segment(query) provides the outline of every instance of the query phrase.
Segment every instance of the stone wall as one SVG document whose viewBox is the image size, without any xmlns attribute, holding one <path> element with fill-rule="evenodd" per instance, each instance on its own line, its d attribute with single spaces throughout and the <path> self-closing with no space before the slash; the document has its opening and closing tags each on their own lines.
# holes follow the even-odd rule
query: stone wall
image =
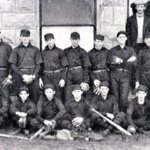
<svg viewBox="0 0 150 150">
<path fill-rule="evenodd" d="M 36 45 L 37 46 L 39 46 L 40 37 L 39 36 L 39 0 L 0 0 L 0 29 L 2 33 L 4 36 L 4 40 L 9 43 L 14 47 L 14 46 L 18 45 L 19 41 L 19 37 L 20 29 L 25 28 L 27 28 L 31 30 L 31 37 L 32 43 Z M 125 25 L 127 14 L 127 1 L 129 0 L 97 0 L 97 23 L 96 27 L 97 29 L 97 33 L 105 34 L 106 38 L 106 47 L 110 48 L 116 44 L 116 34 L 119 30 L 123 30 L 125 29 Z"/>
<path fill-rule="evenodd" d="M 38 46 L 39 46 L 39 0 L 0 0 L 0 29 L 2 33 L 4 36 L 4 41 L 8 42 L 10 44 L 14 47 L 19 44 L 19 38 L 20 30 L 24 28 L 30 29 L 31 31 L 31 39 L 32 43 Z"/>
<path fill-rule="evenodd" d="M 125 30 L 125 26 L 127 15 L 127 0 L 97 0 L 97 33 L 102 34 L 104 34 L 106 38 L 106 47 L 110 48 L 116 44 L 116 36 L 117 32 L 121 30 Z"/>
</svg>

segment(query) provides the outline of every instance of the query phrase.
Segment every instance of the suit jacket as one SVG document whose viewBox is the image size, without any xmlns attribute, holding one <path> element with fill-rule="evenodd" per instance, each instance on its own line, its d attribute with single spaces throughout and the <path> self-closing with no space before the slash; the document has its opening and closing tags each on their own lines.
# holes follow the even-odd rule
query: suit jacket
<svg viewBox="0 0 150 150">
<path fill-rule="evenodd" d="M 126 27 L 126 31 L 128 35 L 127 45 L 129 46 L 133 46 L 131 47 L 135 48 L 137 40 L 138 32 L 138 28 L 136 15 L 133 15 L 127 19 Z M 148 18 L 145 14 L 144 19 L 143 34 L 143 38 L 146 32 L 150 32 L 150 18 Z"/>
</svg>

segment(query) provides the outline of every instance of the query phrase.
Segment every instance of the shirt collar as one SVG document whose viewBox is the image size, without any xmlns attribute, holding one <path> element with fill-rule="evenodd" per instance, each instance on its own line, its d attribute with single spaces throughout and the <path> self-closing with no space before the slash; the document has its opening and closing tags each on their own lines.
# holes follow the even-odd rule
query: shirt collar
<svg viewBox="0 0 150 150">
<path fill-rule="evenodd" d="M 22 42 L 21 42 L 19 46 L 21 47 L 25 47 Z M 29 45 L 28 43 L 27 47 L 31 47 L 32 45 L 29 41 Z"/>
<path fill-rule="evenodd" d="M 56 46 L 55 44 L 54 47 L 51 49 L 48 47 L 48 45 L 43 49 L 45 50 L 52 50 L 57 47 Z"/>
</svg>

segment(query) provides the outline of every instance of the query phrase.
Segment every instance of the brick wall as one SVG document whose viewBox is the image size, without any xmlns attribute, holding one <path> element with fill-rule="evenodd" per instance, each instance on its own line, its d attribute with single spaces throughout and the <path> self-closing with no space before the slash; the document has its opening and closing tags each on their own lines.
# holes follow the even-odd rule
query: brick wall
<svg viewBox="0 0 150 150">
<path fill-rule="evenodd" d="M 19 39 L 20 29 L 25 28 L 27 28 L 31 30 L 31 39 L 32 43 L 38 46 L 39 44 L 39 1 L 37 0 L 0 0 L 0 29 L 2 33 L 4 36 L 4 41 L 8 42 L 9 43 L 14 47 L 15 46 L 19 43 Z"/>
</svg>

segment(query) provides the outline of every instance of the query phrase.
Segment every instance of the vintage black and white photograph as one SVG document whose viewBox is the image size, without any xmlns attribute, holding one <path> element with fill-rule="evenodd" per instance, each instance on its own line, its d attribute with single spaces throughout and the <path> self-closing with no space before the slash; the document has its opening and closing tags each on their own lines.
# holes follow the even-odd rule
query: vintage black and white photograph
<svg viewBox="0 0 150 150">
<path fill-rule="evenodd" d="M 150 0 L 0 0 L 0 150 L 150 150 Z"/>
</svg>

